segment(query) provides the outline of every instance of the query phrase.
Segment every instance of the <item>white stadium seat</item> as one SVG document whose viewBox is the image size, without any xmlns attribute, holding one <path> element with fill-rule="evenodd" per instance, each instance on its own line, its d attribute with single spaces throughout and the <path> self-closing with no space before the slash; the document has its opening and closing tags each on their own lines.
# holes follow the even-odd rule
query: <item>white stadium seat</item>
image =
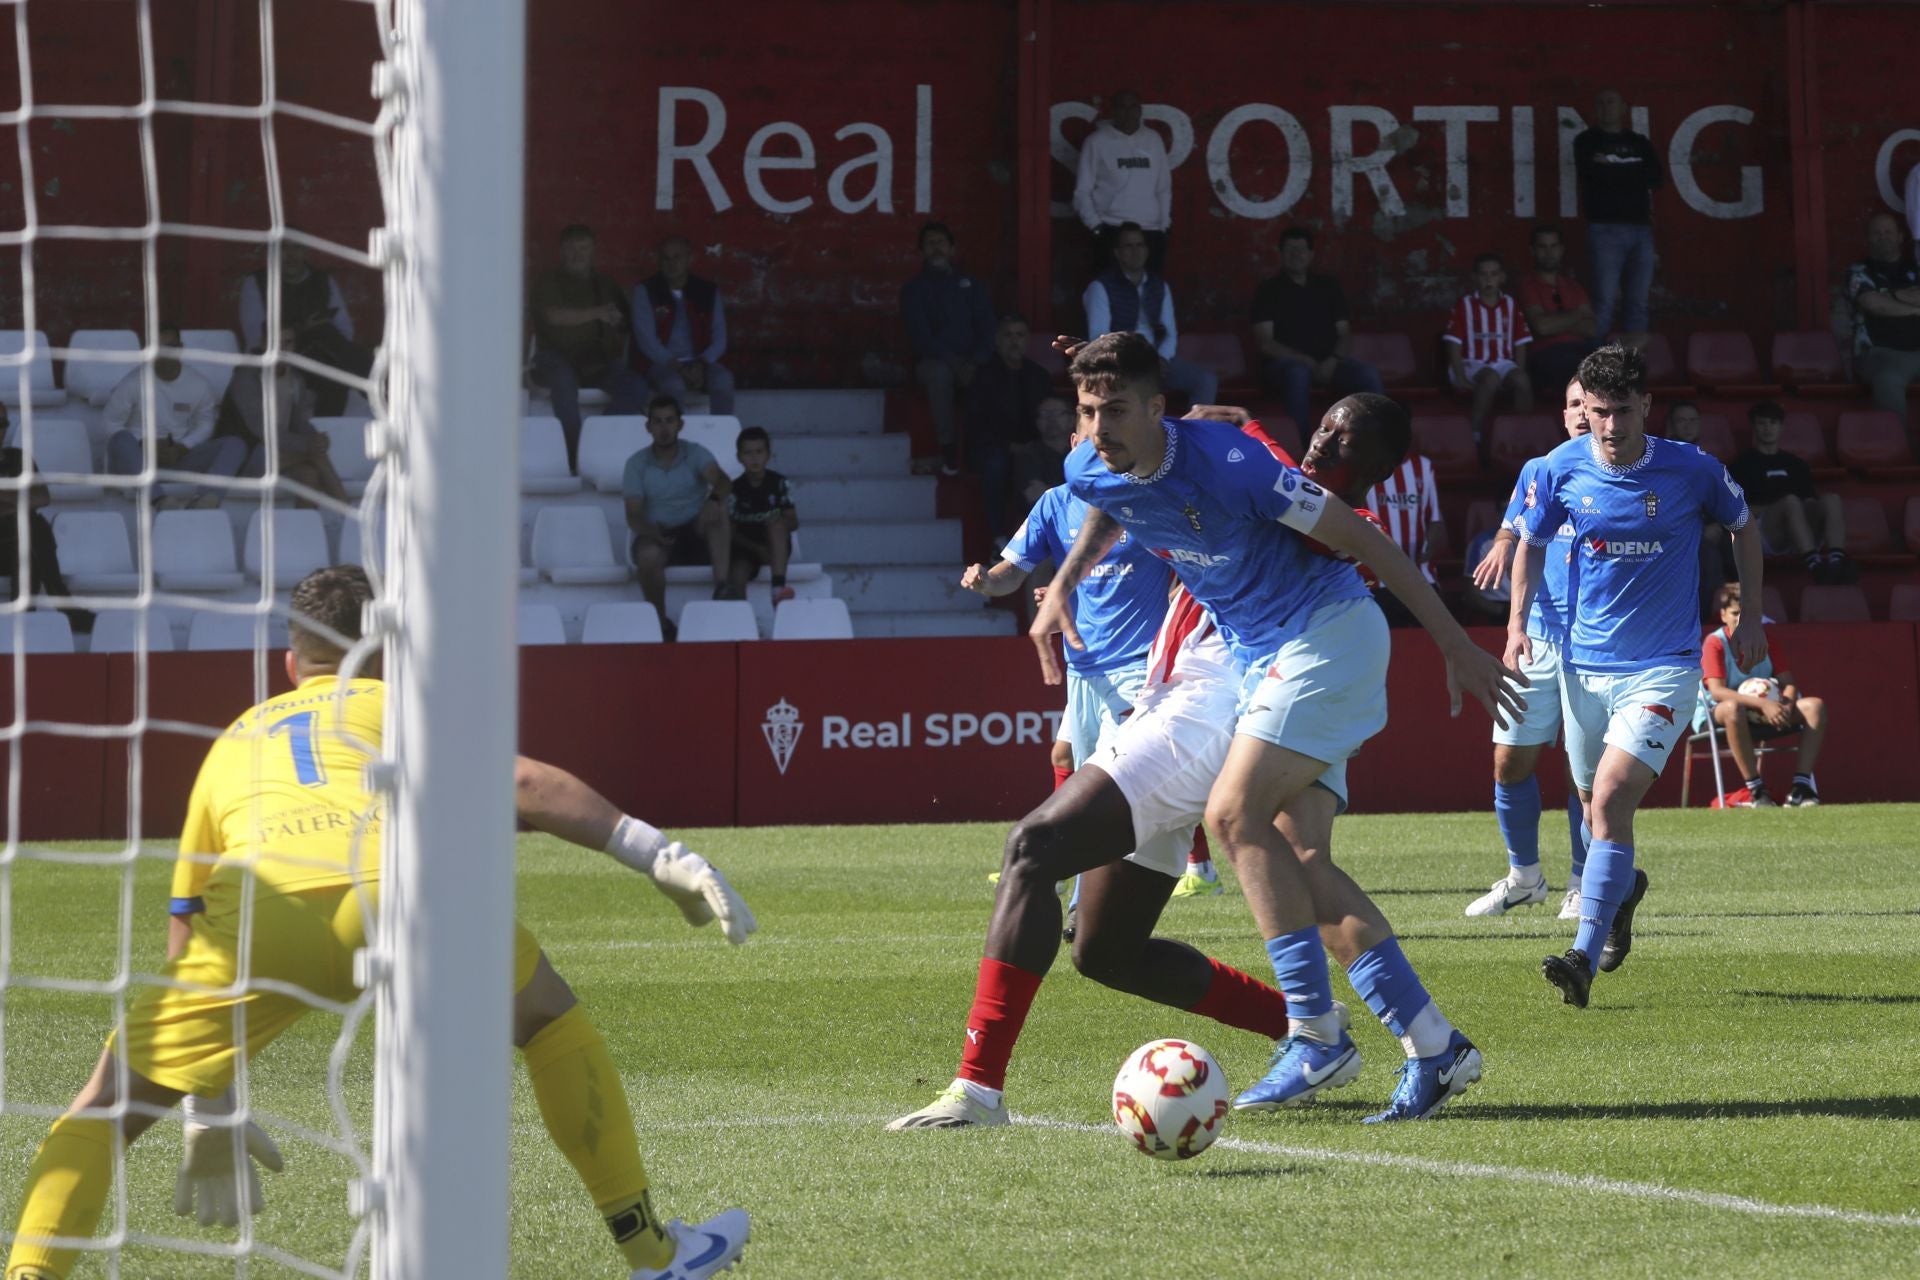
<svg viewBox="0 0 1920 1280">
<path fill-rule="evenodd" d="M 180 334 L 183 347 L 232 355 L 240 352 L 239 340 L 233 331 L 221 329 L 185 329 Z M 233 364 L 188 357 L 184 363 L 206 377 L 220 397 L 224 397 L 235 368 Z"/>
<path fill-rule="evenodd" d="M 543 646 L 562 645 L 566 643 L 564 629 L 558 608 L 551 604 L 522 602 L 517 607 L 517 643 L 522 646 Z"/>
<path fill-rule="evenodd" d="M 772 634 L 773 640 L 827 639 L 832 640 L 853 638 L 853 629 L 847 605 L 843 600 L 831 596 L 814 598 L 795 598 L 780 603 L 775 607 Z"/>
<path fill-rule="evenodd" d="M 53 524 L 60 566 L 70 588 L 78 594 L 125 593 L 138 591 L 140 584 L 124 517 L 113 511 L 68 511 L 55 516 Z"/>
<path fill-rule="evenodd" d="M 563 585 L 591 585 L 619 583 L 628 580 L 629 570 L 614 557 L 607 520 L 598 506 L 545 506 L 538 512 L 532 529 L 532 564 L 552 582 Z"/>
<path fill-rule="evenodd" d="M 366 435 L 367 419 L 352 417 L 316 417 L 311 420 L 315 428 L 328 436 L 330 441 L 329 457 L 349 496 L 359 497 L 364 491 L 375 465 L 366 452 Z"/>
<path fill-rule="evenodd" d="M 570 471 L 567 460 L 564 434 L 558 419 L 549 417 L 523 417 L 520 441 L 520 472 L 522 493 L 548 495 L 576 492 L 581 488 L 581 479 Z"/>
<path fill-rule="evenodd" d="M 147 649 L 160 652 L 171 651 L 175 648 L 172 629 L 163 615 L 138 610 L 111 610 L 98 613 L 88 651 L 94 654 L 135 653 L 140 630 L 144 627 L 147 637 Z"/>
<path fill-rule="evenodd" d="M 36 354 L 27 365 L 27 385 L 23 399 L 21 383 L 21 369 L 20 364 L 0 365 L 0 402 L 14 410 L 27 401 L 36 406 L 56 406 L 65 403 L 66 394 L 55 386 L 54 368 L 45 331 L 35 331 Z M 0 330 L 0 355 L 17 356 L 26 349 L 27 335 L 23 329 Z"/>
<path fill-rule="evenodd" d="M 737 458 L 737 438 L 742 426 L 737 416 L 689 414 L 683 418 L 684 424 L 680 439 L 694 441 L 709 450 L 724 473 L 730 478 L 738 478 L 744 470 Z"/>
<path fill-rule="evenodd" d="M 229 591 L 245 586 L 245 579 L 237 567 L 231 519 L 221 510 L 175 510 L 158 513 L 154 522 L 153 545 L 156 581 L 161 588 L 171 591 Z"/>
<path fill-rule="evenodd" d="M 67 654 L 76 651 L 69 622 L 64 614 L 51 610 L 34 610 L 12 617 L 0 616 L 0 653 L 49 654 Z M 21 630 L 16 641 L 16 627 Z"/>
<path fill-rule="evenodd" d="M 84 422 L 71 419 L 36 415 L 33 424 L 33 458 L 36 470 L 43 475 L 64 474 L 84 476 L 99 474 L 94 464 L 92 438 Z M 49 495 L 56 501 L 70 502 L 91 501 L 103 496 L 103 487 L 83 482 L 49 483 Z M 24 437 L 24 427 L 16 419 L 5 433 L 7 447 L 19 447 Z"/>
<path fill-rule="evenodd" d="M 327 536 L 318 510 L 276 507 L 273 511 L 274 539 L 274 559 L 271 568 L 271 588 L 276 591 L 289 591 L 306 575 L 331 563 Z M 264 510 L 256 509 L 249 520 L 244 540 L 243 569 L 249 578 L 259 581 L 264 576 Z"/>
<path fill-rule="evenodd" d="M 63 372 L 65 389 L 69 399 L 96 407 L 103 406 L 114 388 L 129 373 L 141 367 L 138 362 L 97 360 L 70 356 L 65 363 Z M 127 329 L 83 329 L 74 331 L 65 345 L 70 349 L 117 352 L 139 352 L 142 344 L 137 334 Z"/>
<path fill-rule="evenodd" d="M 605 415 L 585 419 L 579 446 L 579 475 L 599 492 L 617 493 L 622 491 L 626 463 L 635 452 L 651 445 L 645 417 L 637 415 Z"/>
<path fill-rule="evenodd" d="M 680 614 L 677 635 L 680 642 L 715 641 L 719 642 L 759 640 L 759 634 L 752 608 L 746 601 L 695 600 L 685 605 Z"/>
<path fill-rule="evenodd" d="M 630 601 L 603 601 L 591 605 L 586 614 L 582 643 L 591 644 L 659 643 L 663 638 L 659 615 L 652 604 Z"/>
<path fill-rule="evenodd" d="M 203 612 L 194 613 L 189 629 L 187 648 L 194 651 L 252 650 L 259 639 L 259 616 L 250 614 Z M 269 650 L 285 649 L 288 643 L 287 623 L 282 617 L 267 618 L 265 644 Z"/>
</svg>

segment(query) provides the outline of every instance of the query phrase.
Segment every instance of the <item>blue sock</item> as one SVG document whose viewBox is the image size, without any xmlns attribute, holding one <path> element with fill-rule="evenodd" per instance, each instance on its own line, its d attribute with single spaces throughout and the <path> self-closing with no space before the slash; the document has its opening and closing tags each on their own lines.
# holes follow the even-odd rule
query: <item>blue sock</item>
<svg viewBox="0 0 1920 1280">
<path fill-rule="evenodd" d="M 1265 945 L 1272 963 L 1278 988 L 1284 993 L 1290 1018 L 1306 1020 L 1328 1013 L 1332 1007 L 1331 983 L 1326 957 L 1317 926 L 1308 927 L 1268 940 Z"/>
<path fill-rule="evenodd" d="M 1570 883 L 1577 886 L 1580 882 L 1592 840 L 1592 833 L 1585 820 L 1577 792 L 1570 792 L 1568 807 L 1571 858 Z"/>
<path fill-rule="evenodd" d="M 1516 868 L 1537 867 L 1539 860 L 1539 828 L 1542 806 L 1537 778 L 1529 776 L 1523 783 L 1513 784 L 1496 783 L 1494 789 L 1494 808 L 1499 828 L 1508 853 L 1510 865 Z"/>
<path fill-rule="evenodd" d="M 1597 839 L 1591 843 L 1588 863 L 1582 878 L 1581 915 L 1574 946 L 1586 954 L 1596 971 L 1599 954 L 1619 906 L 1630 894 L 1635 883 L 1633 846 Z"/>
<path fill-rule="evenodd" d="M 1390 937 L 1357 957 L 1346 971 L 1356 992 L 1379 1019 L 1394 1035 L 1404 1037 L 1416 1016 L 1431 1002 L 1431 998 L 1405 957 L 1396 938 Z"/>
</svg>

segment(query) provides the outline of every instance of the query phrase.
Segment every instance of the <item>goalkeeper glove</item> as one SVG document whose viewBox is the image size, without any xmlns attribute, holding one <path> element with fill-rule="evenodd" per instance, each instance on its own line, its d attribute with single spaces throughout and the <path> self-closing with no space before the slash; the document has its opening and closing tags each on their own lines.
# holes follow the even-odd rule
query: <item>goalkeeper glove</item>
<svg viewBox="0 0 1920 1280">
<path fill-rule="evenodd" d="M 240 1198 L 238 1163 L 244 1163 L 249 1211 L 257 1214 L 264 1203 L 255 1160 L 277 1173 L 285 1166 L 278 1147 L 262 1127 L 251 1120 L 241 1129 L 218 1122 L 233 1116 L 235 1108 L 232 1088 L 214 1098 L 187 1096 L 184 1100 L 184 1155 L 176 1180 L 174 1211 L 180 1216 L 196 1216 L 201 1225 L 238 1226 Z M 239 1145 L 244 1143 L 245 1157 L 239 1155 Z"/>
<path fill-rule="evenodd" d="M 648 872 L 659 890 L 677 905 L 688 922 L 695 926 L 702 926 L 718 918 L 730 943 L 740 945 L 758 928 L 754 914 L 721 872 L 703 857 L 688 850 L 684 844 L 674 840 L 657 853 Z"/>
</svg>

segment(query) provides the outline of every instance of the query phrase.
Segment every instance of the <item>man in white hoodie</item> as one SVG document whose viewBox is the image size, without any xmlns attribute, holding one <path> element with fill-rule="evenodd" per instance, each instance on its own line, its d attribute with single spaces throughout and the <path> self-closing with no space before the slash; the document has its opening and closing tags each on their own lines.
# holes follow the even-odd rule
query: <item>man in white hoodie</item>
<svg viewBox="0 0 1920 1280">
<path fill-rule="evenodd" d="M 1074 202 L 1075 214 L 1100 243 L 1095 270 L 1103 269 L 1109 260 L 1114 236 L 1123 223 L 1135 223 L 1145 230 L 1149 247 L 1148 272 L 1163 275 L 1171 197 L 1170 167 L 1164 143 L 1156 130 L 1144 127 L 1142 107 L 1137 93 L 1124 89 L 1112 96 L 1110 118 L 1099 122 L 1080 148 Z"/>
</svg>

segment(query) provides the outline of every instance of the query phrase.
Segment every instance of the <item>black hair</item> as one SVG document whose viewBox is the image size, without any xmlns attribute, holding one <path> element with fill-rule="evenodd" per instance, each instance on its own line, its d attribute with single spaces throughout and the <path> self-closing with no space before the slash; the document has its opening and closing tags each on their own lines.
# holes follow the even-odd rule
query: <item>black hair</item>
<svg viewBox="0 0 1920 1280">
<path fill-rule="evenodd" d="M 1028 326 L 1031 330 L 1031 324 L 1022 313 L 1010 310 L 999 315 L 995 327 L 1012 323 L 1017 323 Z"/>
<path fill-rule="evenodd" d="M 365 570 L 355 565 L 335 565 L 311 572 L 294 587 L 289 603 L 289 642 L 302 661 L 310 665 L 332 665 L 340 663 L 345 652 L 338 639 L 352 642 L 361 639 L 363 607 L 375 597 Z"/>
<path fill-rule="evenodd" d="M 1412 447 L 1411 417 L 1405 403 L 1380 393 L 1355 393 L 1337 403 L 1346 406 L 1353 426 L 1364 430 L 1368 448 L 1383 475 L 1390 474 L 1404 462 Z"/>
<path fill-rule="evenodd" d="M 1560 225 L 1552 222 L 1543 222 L 1535 225 L 1530 231 L 1530 243 L 1543 235 L 1551 235 L 1561 238 L 1564 242 L 1564 234 Z"/>
<path fill-rule="evenodd" d="M 736 456 L 742 447 L 749 443 L 756 442 L 766 445 L 770 454 L 771 450 L 771 443 L 769 434 L 765 428 L 760 426 L 746 426 L 741 429 L 736 438 Z"/>
<path fill-rule="evenodd" d="M 1618 344 L 1612 344 L 1598 349 L 1587 356 L 1579 366 L 1577 377 L 1587 393 L 1612 399 L 1632 394 L 1643 394 L 1647 387 L 1647 366 L 1644 356 L 1637 350 Z"/>
<path fill-rule="evenodd" d="M 1298 240 L 1305 242 L 1309 248 L 1313 248 L 1313 240 L 1311 232 L 1306 227 L 1296 226 L 1291 226 L 1282 232 L 1278 242 L 1283 247 L 1290 241 Z"/>
<path fill-rule="evenodd" d="M 1784 422 L 1786 416 L 1784 408 L 1778 401 L 1767 399 L 1754 404 L 1748 411 L 1750 425 L 1762 419 Z"/>
<path fill-rule="evenodd" d="M 1162 360 L 1152 341 L 1138 332 L 1117 332 L 1104 335 L 1085 344 L 1075 356 L 1069 369 L 1069 376 L 1076 387 L 1109 390 L 1120 384 L 1144 384 L 1148 394 L 1158 394 L 1163 388 Z"/>
<path fill-rule="evenodd" d="M 559 239 L 562 244 L 578 239 L 596 240 L 595 234 L 589 225 L 582 223 L 571 223 L 562 228 L 559 235 Z"/>
<path fill-rule="evenodd" d="M 647 404 L 647 416 L 651 417 L 655 412 L 663 408 L 672 408 L 679 414 L 684 415 L 679 400 L 672 395 L 663 393 L 654 396 Z"/>
<path fill-rule="evenodd" d="M 936 233 L 946 236 L 950 244 L 957 245 L 957 240 L 949 226 L 942 221 L 930 220 L 923 224 L 918 233 L 917 245 L 923 246 L 926 238 L 929 234 Z"/>
<path fill-rule="evenodd" d="M 1478 254 L 1475 258 L 1473 264 L 1476 271 L 1484 263 L 1491 262 L 1499 266 L 1504 270 L 1504 261 L 1500 254 L 1491 251 Z"/>
</svg>

